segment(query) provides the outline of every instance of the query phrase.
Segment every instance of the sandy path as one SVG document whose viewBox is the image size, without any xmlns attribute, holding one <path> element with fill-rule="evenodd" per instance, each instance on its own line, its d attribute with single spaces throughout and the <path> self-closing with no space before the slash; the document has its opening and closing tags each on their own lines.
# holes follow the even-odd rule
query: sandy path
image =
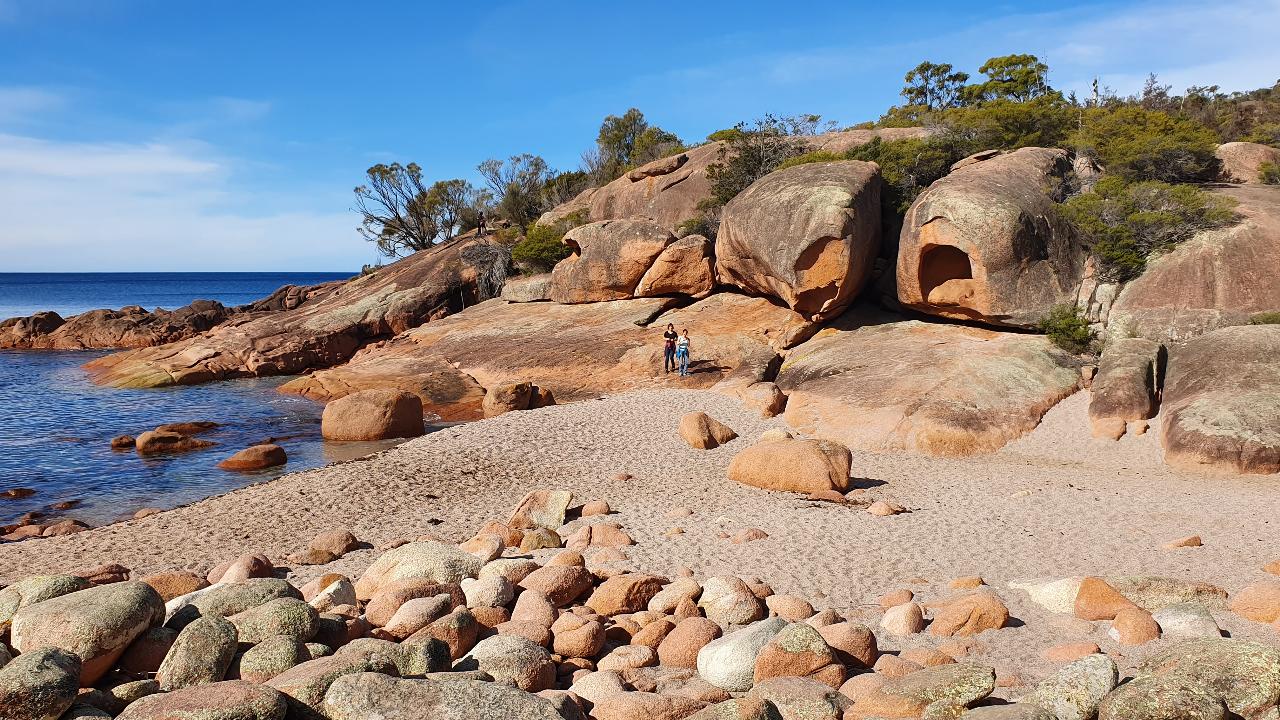
<svg viewBox="0 0 1280 720">
<path fill-rule="evenodd" d="M 525 491 L 534 488 L 570 488 L 580 500 L 606 498 L 617 512 L 613 515 L 640 543 L 626 552 L 637 567 L 665 574 L 686 565 L 700 575 L 726 573 L 760 576 L 780 592 L 793 592 L 867 620 L 878 619 L 877 596 L 904 585 L 926 600 L 944 596 L 949 579 L 977 573 L 998 589 L 1024 626 L 983 634 L 973 656 L 1030 680 L 1049 671 L 1039 652 L 1054 643 L 1090 639 L 1112 650 L 1105 626 L 1049 614 L 1004 585 L 1011 580 L 1089 574 L 1153 574 L 1214 583 L 1232 591 L 1266 576 L 1260 567 L 1279 556 L 1271 523 L 1280 502 L 1273 490 L 1276 478 L 1201 477 L 1165 468 L 1154 433 L 1113 442 L 1087 438 L 1086 394 L 1075 395 L 1051 411 L 1037 431 L 990 457 L 955 460 L 896 454 L 854 453 L 854 471 L 873 498 L 892 498 L 915 512 L 883 519 L 853 508 L 808 502 L 803 497 L 739 486 L 724 479 L 732 454 L 780 420 L 762 420 L 730 398 L 712 392 L 654 390 L 503 416 L 442 431 L 364 460 L 290 475 L 151 517 L 65 537 L 0 546 L 0 583 L 38 572 L 73 570 L 114 560 L 143 573 L 177 567 L 201 570 L 244 551 L 262 551 L 274 559 L 301 549 L 315 532 L 342 526 L 375 545 L 428 531 L 462 541 L 488 518 L 502 519 Z M 744 438 L 712 451 L 691 450 L 674 431 L 681 413 L 701 409 L 730 424 Z M 1219 622 L 1236 636 L 1277 642 L 1272 628 L 1218 612 Z M 298 568 L 302 580 L 326 570 L 357 573 L 375 554 L 365 549 L 323 568 Z M 756 526 L 771 537 L 739 546 L 716 535 Z M 1204 536 L 1205 547 L 1163 551 L 1161 543 L 1193 532 Z M 664 515 L 678 505 L 692 508 L 696 515 L 675 522 Z M 1120 649 L 1122 666 L 1139 659 L 1142 651 Z M 677 524 L 688 532 L 671 539 L 661 534 Z M 935 641 L 924 635 L 906 644 L 927 646 Z M 621 471 L 635 476 L 624 483 L 610 479 Z"/>
</svg>

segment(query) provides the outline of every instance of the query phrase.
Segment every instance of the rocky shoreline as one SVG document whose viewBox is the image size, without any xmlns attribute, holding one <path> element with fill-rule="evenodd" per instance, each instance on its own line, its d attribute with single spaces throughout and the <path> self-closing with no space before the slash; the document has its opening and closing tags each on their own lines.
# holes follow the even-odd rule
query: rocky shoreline
<svg viewBox="0 0 1280 720">
<path fill-rule="evenodd" d="M 66 669 L 41 676 L 61 702 L 97 707 L 76 712 L 132 718 L 168 717 L 174 707 L 258 707 L 248 717 L 395 715 L 434 698 L 473 697 L 474 706 L 521 717 L 721 717 L 880 717 L 1045 716 L 1081 698 L 1110 718 L 1155 718 L 1141 708 L 1152 696 L 1200 707 L 1224 702 L 1236 713 L 1275 706 L 1270 676 L 1249 663 L 1271 658 L 1274 579 L 1262 568 L 1275 559 L 1252 538 L 1263 536 L 1266 511 L 1243 517 L 1234 507 L 1268 508 L 1269 493 L 1259 485 L 1125 466 L 1132 459 L 1159 454 L 1154 436 L 1099 440 L 1077 432 L 1088 409 L 1083 394 L 1063 402 L 1033 433 L 983 461 L 853 451 L 850 491 L 825 500 L 730 481 L 731 459 L 786 427 L 726 394 L 697 391 L 641 391 L 612 398 L 512 413 L 442 431 L 361 461 L 298 473 L 165 513 L 64 537 L 0 546 L 0 607 L 34 587 L 71 592 L 21 608 L 11 639 L 29 660 Z M 32 649 L 22 627 L 48 627 L 45 612 L 74 624 L 115 622 L 106 605 L 153 609 L 134 615 L 107 673 L 80 692 L 62 679 L 97 656 Z M 691 447 L 680 419 L 698 410 L 735 431 L 709 450 Z M 0 672 L 0 692 L 21 692 L 34 681 L 23 663 Z M 867 511 L 877 502 L 907 510 L 883 515 Z M 1193 532 L 1200 546 L 1163 547 Z M 1081 445 L 1100 449 L 1084 458 L 1071 451 Z M 23 578 L 71 574 L 86 580 Z M 1228 685 L 1239 695 L 1213 695 Z"/>
</svg>

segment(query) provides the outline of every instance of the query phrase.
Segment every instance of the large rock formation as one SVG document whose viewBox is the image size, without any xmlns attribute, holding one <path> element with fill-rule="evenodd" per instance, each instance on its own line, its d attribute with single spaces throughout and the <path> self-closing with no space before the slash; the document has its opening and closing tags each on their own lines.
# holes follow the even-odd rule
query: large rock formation
<svg viewBox="0 0 1280 720">
<path fill-rule="evenodd" d="M 692 340 L 691 376 L 672 380 L 684 387 L 709 387 L 718 383 L 744 386 L 763 379 L 778 362 L 780 351 L 805 339 L 814 327 L 795 313 L 762 299 L 721 292 L 682 309 L 670 298 L 647 298 L 575 305 L 552 303 L 511 304 L 497 300 L 481 303 L 455 315 L 417 328 L 384 344 L 364 350 L 346 364 L 289 382 L 280 389 L 326 400 L 370 387 L 389 387 L 416 393 L 422 398 L 425 410 L 451 420 L 480 418 L 483 389 L 525 380 L 552 392 L 558 402 L 575 401 L 646 385 L 662 375 L 662 330 L 669 321 L 680 329 L 689 328 Z"/>
<path fill-rule="evenodd" d="M 1280 473 L 1280 325 L 1231 326 L 1213 331 L 1171 350 L 1164 395 L 1161 435 L 1167 464 L 1190 469 L 1247 473 Z"/>
<path fill-rule="evenodd" d="M 339 286 L 322 297 L 279 312 L 251 315 L 219 326 L 206 333 L 184 341 L 107 356 L 85 366 L 98 382 L 119 387 L 150 387 L 191 384 L 236 377 L 294 374 L 345 362 L 365 343 L 401 332 L 453 312 L 476 300 L 475 271 L 461 261 L 461 250 L 475 241 L 468 237 L 419 253 Z"/>
<path fill-rule="evenodd" d="M 1280 149 L 1258 143 L 1246 142 L 1231 142 L 1220 145 L 1214 153 L 1221 162 L 1223 178 L 1231 182 L 1250 184 L 1261 184 L 1261 166 L 1265 163 L 1280 165 Z"/>
<path fill-rule="evenodd" d="M 1066 354 L 1056 349 L 1043 337 L 916 321 L 894 322 L 887 317 L 857 318 L 846 315 L 848 329 L 825 328 L 814 339 L 795 349 L 782 366 L 775 383 L 789 396 L 784 419 L 804 432 L 838 441 L 853 449 L 871 450 L 904 449 L 937 455 L 969 455 L 995 451 L 1010 441 L 1034 429 L 1045 412 L 1076 389 L 1080 374 Z"/>
<path fill-rule="evenodd" d="M 898 300 L 904 305 L 929 314 L 1007 326 L 1034 327 L 1054 305 L 1074 301 L 1080 284 L 1085 254 L 1070 225 L 1058 217 L 1054 203 L 1065 196 L 1072 166 L 1066 150 L 1025 148 L 964 164 L 923 192 L 907 213 L 902 230 L 897 265 Z"/>
<path fill-rule="evenodd" d="M 777 297 L 800 314 L 816 319 L 830 318 L 844 310 L 865 284 L 880 245 L 880 172 L 876 164 L 854 161 L 801 164 L 769 174 L 748 187 L 725 207 L 716 243 L 716 266 L 719 282 L 737 285 L 750 293 Z"/>
<path fill-rule="evenodd" d="M 650 297 L 675 294 L 702 296 L 712 291 L 715 285 L 715 276 L 713 254 L 713 243 L 702 235 L 689 235 L 674 242 L 666 247 L 641 279 L 635 290 L 636 297 Z"/>
<path fill-rule="evenodd" d="M 659 159 L 625 174 L 602 187 L 587 189 L 570 201 L 546 213 L 539 219 L 539 223 L 551 225 L 574 214 L 588 222 L 624 218 L 644 218 L 670 229 L 700 214 L 699 204 L 712 196 L 712 185 L 707 176 L 708 166 L 719 161 L 724 142 L 711 142 L 666 158 Z M 839 153 L 861 146 L 878 137 L 887 141 L 928 136 L 927 128 L 887 128 L 883 129 L 861 129 L 829 133 L 804 138 L 813 149 Z"/>
<path fill-rule="evenodd" d="M 624 219 L 592 223 L 573 229 L 564 236 L 563 242 L 573 250 L 571 255 L 558 263 L 552 271 L 550 294 L 552 300 L 559 303 L 581 303 L 631 299 L 637 286 L 658 257 L 675 239 L 671 231 L 650 221 Z"/>
<path fill-rule="evenodd" d="M 1219 327 L 1243 324 L 1255 313 L 1280 309 L 1280 221 L 1280 188 L 1254 186 L 1221 188 L 1213 190 L 1239 202 L 1236 208 L 1242 222 L 1227 228 L 1200 233 L 1168 253 L 1150 260 L 1143 275 L 1126 285 L 1114 303 L 1109 316 L 1108 332 L 1111 336 L 1134 335 L 1165 343 L 1180 343 Z"/>
<path fill-rule="evenodd" d="M 0 348 L 75 350 L 109 348 L 143 348 L 182 340 L 215 327 L 232 316 L 234 311 L 215 301 L 197 300 L 186 306 L 170 311 L 159 308 L 150 312 L 138 306 L 130 306 L 117 310 L 102 309 L 89 311 L 64 319 L 55 312 L 41 312 L 29 317 L 13 318 L 0 322 Z"/>
</svg>

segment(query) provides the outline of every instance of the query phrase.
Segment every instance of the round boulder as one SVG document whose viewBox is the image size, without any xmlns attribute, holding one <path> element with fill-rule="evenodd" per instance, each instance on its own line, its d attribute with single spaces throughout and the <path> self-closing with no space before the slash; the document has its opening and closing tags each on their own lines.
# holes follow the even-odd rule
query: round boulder
<svg viewBox="0 0 1280 720">
<path fill-rule="evenodd" d="M 353 393 L 329 402 L 324 408 L 321 427 L 323 437 L 328 440 L 347 441 L 361 441 L 416 437 L 424 434 L 423 411 L 421 399 L 412 393 L 390 389 L 371 389 Z"/>
</svg>

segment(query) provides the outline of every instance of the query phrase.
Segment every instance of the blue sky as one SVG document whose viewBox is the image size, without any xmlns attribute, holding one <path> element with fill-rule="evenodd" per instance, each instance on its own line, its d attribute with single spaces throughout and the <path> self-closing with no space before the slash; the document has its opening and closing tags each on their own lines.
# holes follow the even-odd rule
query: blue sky
<svg viewBox="0 0 1280 720">
<path fill-rule="evenodd" d="M 0 271 L 183 270 L 352 270 L 375 255 L 356 233 L 350 193 L 369 164 L 416 160 L 432 178 L 468 177 L 484 158 L 534 151 L 562 170 L 574 168 L 604 115 L 639 106 L 653 122 L 690 140 L 761 114 L 815 112 L 847 124 L 873 118 L 897 100 L 903 73 L 922 59 L 951 63 L 974 74 L 985 57 L 1016 52 L 1034 53 L 1050 64 L 1055 87 L 1084 90 L 1095 75 L 1121 93 L 1134 92 L 1150 71 L 1177 87 L 1217 83 L 1230 90 L 1269 86 L 1280 77 L 1280 0 L 1201 2 L 842 3 L 716 2 L 327 2 L 188 2 L 177 0 L 0 0 Z"/>
</svg>

